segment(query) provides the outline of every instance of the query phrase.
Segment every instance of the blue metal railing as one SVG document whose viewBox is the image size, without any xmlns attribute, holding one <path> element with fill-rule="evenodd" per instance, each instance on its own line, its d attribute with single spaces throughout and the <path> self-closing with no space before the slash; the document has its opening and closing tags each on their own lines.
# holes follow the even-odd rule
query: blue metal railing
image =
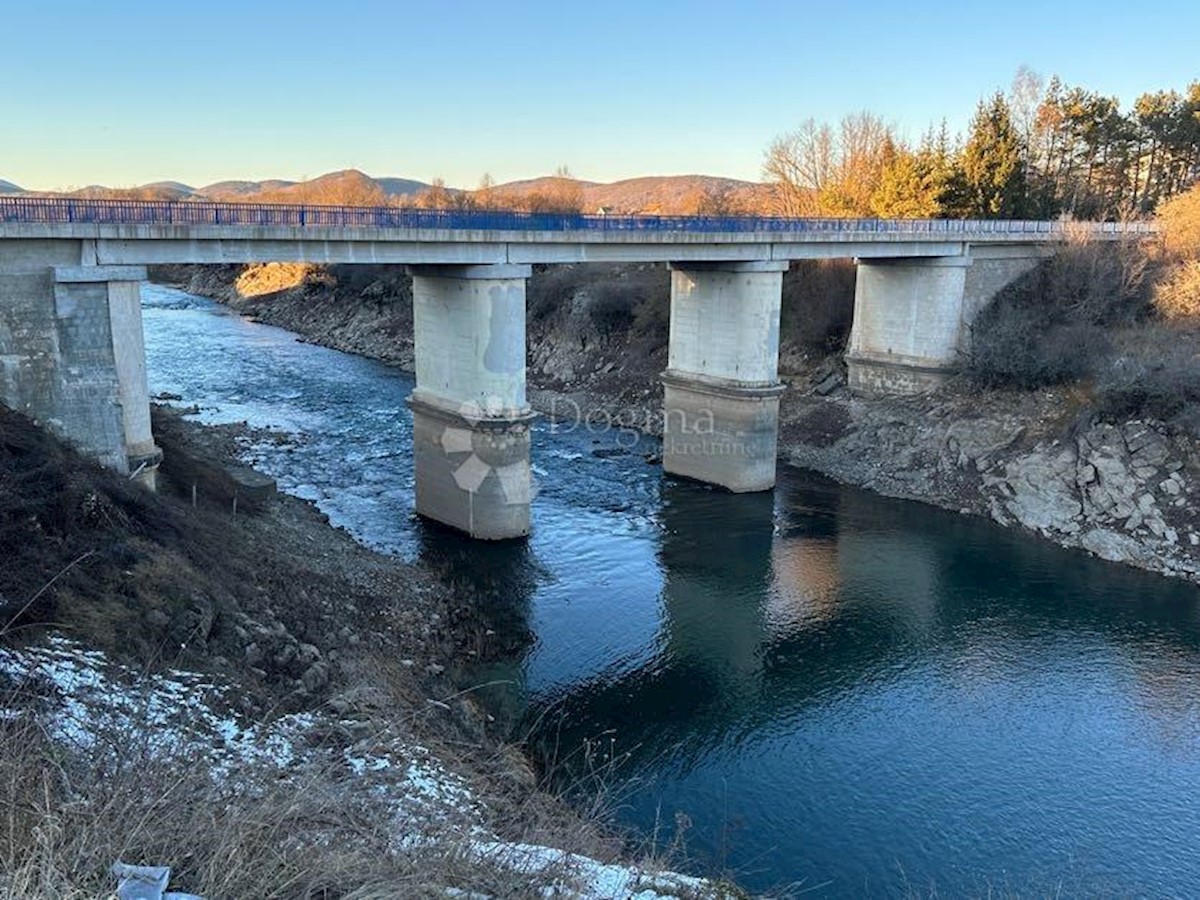
<svg viewBox="0 0 1200 900">
<path fill-rule="evenodd" d="M 1083 229 L 1100 233 L 1153 233 L 1153 225 L 1139 222 L 1070 223 L 1033 220 L 896 219 L 791 218 L 756 216 L 626 216 L 479 210 L 432 210 L 407 208 L 178 201 L 103 200 L 24 196 L 0 198 L 0 223 L 175 225 L 387 228 L 398 229 L 536 231 L 739 233 L 751 232 L 786 233 L 809 232 L 826 233 L 985 234 L 1059 234 L 1068 229 Z"/>
</svg>

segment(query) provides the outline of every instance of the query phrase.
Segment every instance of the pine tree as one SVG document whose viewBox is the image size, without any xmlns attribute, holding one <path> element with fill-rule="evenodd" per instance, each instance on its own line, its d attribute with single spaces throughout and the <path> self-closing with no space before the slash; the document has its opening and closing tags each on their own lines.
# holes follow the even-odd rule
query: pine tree
<svg viewBox="0 0 1200 900">
<path fill-rule="evenodd" d="M 970 128 L 970 134 L 962 155 L 962 170 L 967 191 L 967 215 L 988 218 L 1019 218 L 1025 214 L 1026 188 L 1021 143 L 1013 123 L 1008 103 L 1002 93 L 997 92 L 990 100 L 980 102 Z"/>
<path fill-rule="evenodd" d="M 899 149 L 884 170 L 878 186 L 871 197 L 871 207 L 873 214 L 882 218 L 933 218 L 945 216 L 947 210 L 944 204 L 950 172 L 947 161 L 930 142 L 925 142 L 916 152 Z"/>
</svg>

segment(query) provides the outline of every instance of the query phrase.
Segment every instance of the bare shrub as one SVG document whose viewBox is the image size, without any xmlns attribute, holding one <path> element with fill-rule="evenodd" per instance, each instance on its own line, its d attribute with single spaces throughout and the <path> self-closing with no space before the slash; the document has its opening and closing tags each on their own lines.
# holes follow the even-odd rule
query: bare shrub
<svg viewBox="0 0 1200 900">
<path fill-rule="evenodd" d="M 1155 286 L 1154 301 L 1155 308 L 1162 317 L 1168 320 L 1189 321 L 1194 324 L 1200 324 L 1200 261 L 1191 260 L 1172 268 Z"/>
<path fill-rule="evenodd" d="M 1036 310 L 1012 306 L 1003 306 L 996 309 L 978 324 L 972 340 L 969 368 L 976 379 L 987 386 L 1031 389 L 1068 383 L 1087 376 L 1109 351 L 1109 344 L 1103 328 L 1088 324 L 1060 324 Z"/>
<path fill-rule="evenodd" d="M 849 260 L 806 260 L 797 263 L 784 275 L 781 323 L 781 338 L 793 341 L 802 346 L 834 351 L 842 349 L 847 343 L 853 319 L 855 284 L 855 264 Z"/>
<path fill-rule="evenodd" d="M 1097 368 L 1095 390 L 1097 411 L 1104 417 L 1118 419 L 1138 415 L 1146 415 L 1166 421 L 1182 417 L 1191 419 L 1200 401 L 1200 335 L 1167 325 L 1152 325 L 1123 332 L 1114 343 L 1113 353 Z M 1180 422 L 1193 430 L 1194 423 Z"/>
<path fill-rule="evenodd" d="M 608 335 L 628 330 L 635 322 L 635 309 L 639 301 L 639 296 L 635 287 L 626 283 L 608 281 L 599 284 L 591 289 L 587 310 L 590 319 L 601 333 Z"/>
<path fill-rule="evenodd" d="M 600 332 L 606 335 L 629 331 L 639 336 L 666 338 L 669 319 L 669 279 L 665 267 L 656 265 L 628 266 L 596 264 L 549 266 L 535 271 L 527 286 L 527 308 L 530 319 L 535 323 L 547 320 L 556 309 L 569 307 L 572 299 L 583 291 L 588 295 L 587 312 L 590 320 Z"/>
<path fill-rule="evenodd" d="M 670 311 L 670 294 L 669 281 L 664 279 L 661 283 L 652 284 L 635 310 L 633 330 L 638 334 L 656 340 L 656 346 L 666 345 L 669 335 Z"/>
<path fill-rule="evenodd" d="M 1000 292 L 975 319 L 965 369 L 984 385 L 1028 389 L 1061 384 L 1085 377 L 1102 367 L 1111 349 L 1110 330 L 1146 321 L 1152 314 L 1150 260 L 1143 246 L 1133 241 L 1100 244 L 1075 233 L 1059 253 Z"/>
<path fill-rule="evenodd" d="M 527 315 L 535 322 L 548 318 L 555 309 L 571 297 L 584 277 L 574 265 L 536 265 L 532 277 L 527 281 L 526 292 Z"/>
<path fill-rule="evenodd" d="M 1188 191 L 1161 205 L 1156 215 L 1163 232 L 1164 244 L 1169 252 L 1179 257 L 1200 259 L 1200 184 L 1196 184 Z"/>
</svg>

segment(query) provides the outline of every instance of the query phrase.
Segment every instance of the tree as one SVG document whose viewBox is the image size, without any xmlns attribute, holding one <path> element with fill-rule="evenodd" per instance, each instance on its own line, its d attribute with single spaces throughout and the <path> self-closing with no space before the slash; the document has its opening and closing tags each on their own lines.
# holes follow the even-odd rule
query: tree
<svg viewBox="0 0 1200 900">
<path fill-rule="evenodd" d="M 543 188 L 528 193 L 521 198 L 520 205 L 527 211 L 537 213 L 577 214 L 583 211 L 584 198 L 583 187 L 570 173 L 568 168 L 564 165 L 557 168 L 555 176 L 545 179 Z"/>
<path fill-rule="evenodd" d="M 490 173 L 485 172 L 481 177 L 473 197 L 476 207 L 483 209 L 493 209 L 497 207 L 498 201 L 494 194 L 495 182 Z"/>
<path fill-rule="evenodd" d="M 832 129 L 826 124 L 819 124 L 811 118 L 804 121 L 796 130 L 777 137 L 768 149 L 763 168 L 764 177 L 774 188 L 775 212 L 780 215 L 794 217 L 817 215 L 819 211 L 818 195 L 835 176 L 835 142 Z"/>
<path fill-rule="evenodd" d="M 795 131 L 779 136 L 768 149 L 763 168 L 765 178 L 774 188 L 776 213 L 788 216 L 824 215 L 835 216 L 866 216 L 871 214 L 871 198 L 879 184 L 885 170 L 897 152 L 897 145 L 890 127 L 880 118 L 866 111 L 842 118 L 836 132 L 828 125 L 808 119 Z"/>
<path fill-rule="evenodd" d="M 736 195 L 733 183 L 723 180 L 713 180 L 696 193 L 691 205 L 692 214 L 700 216 L 732 216 L 741 214 L 743 211 Z"/>
<path fill-rule="evenodd" d="M 941 191 L 932 158 L 924 151 L 913 153 L 902 149 L 883 173 L 879 184 L 871 197 L 870 203 L 872 214 L 882 218 L 933 218 L 942 214 Z"/>
<path fill-rule="evenodd" d="M 428 188 L 418 194 L 415 200 L 415 204 L 418 208 L 429 209 L 450 209 L 453 205 L 450 192 L 442 178 L 437 177 L 432 180 Z"/>
<path fill-rule="evenodd" d="M 970 133 L 962 155 L 962 169 L 967 191 L 968 215 L 983 217 L 1016 218 L 1024 215 L 1026 197 L 1025 172 L 1020 140 L 1013 124 L 1008 103 L 1003 94 L 997 91 L 989 100 L 980 102 L 970 127 Z"/>
</svg>

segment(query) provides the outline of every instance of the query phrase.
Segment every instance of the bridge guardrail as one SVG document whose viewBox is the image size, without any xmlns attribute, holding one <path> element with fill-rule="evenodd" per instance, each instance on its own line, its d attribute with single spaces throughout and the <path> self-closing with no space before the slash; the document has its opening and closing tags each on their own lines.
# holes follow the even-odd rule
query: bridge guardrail
<svg viewBox="0 0 1200 900">
<path fill-rule="evenodd" d="M 455 230 L 744 233 L 816 233 L 994 234 L 1059 234 L 1074 228 L 1101 233 L 1147 234 L 1156 231 L 1151 223 L 1101 222 L 1096 223 L 1032 220 L 787 218 L 763 216 L 697 216 L 595 215 L 484 210 L 431 210 L 396 207 L 369 207 L 279 204 L 84 199 L 57 197 L 0 197 L 0 223 L 198 225 L 385 228 Z"/>
</svg>

